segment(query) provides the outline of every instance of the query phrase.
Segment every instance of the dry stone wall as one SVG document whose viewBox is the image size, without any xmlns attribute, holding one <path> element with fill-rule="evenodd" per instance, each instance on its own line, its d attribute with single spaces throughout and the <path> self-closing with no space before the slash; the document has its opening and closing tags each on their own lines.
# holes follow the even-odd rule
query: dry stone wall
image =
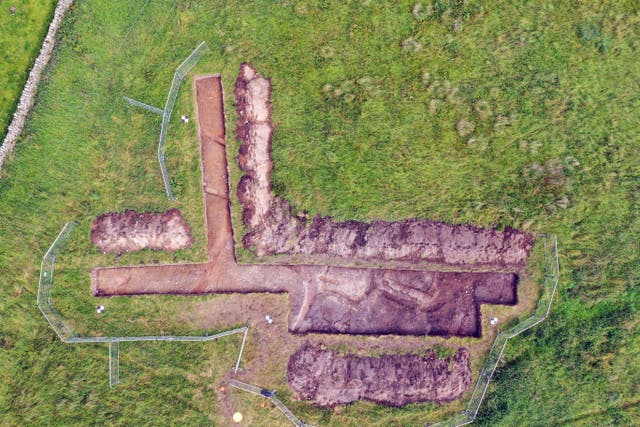
<svg viewBox="0 0 640 427">
<path fill-rule="evenodd" d="M 54 15 L 44 40 L 39 54 L 35 61 L 23 90 L 16 110 L 0 149 L 0 172 L 6 159 L 12 152 L 21 134 L 30 111 L 33 106 L 36 93 L 43 72 L 51 57 L 55 44 L 57 32 L 67 12 L 73 4 L 73 0 L 59 0 L 55 10 Z"/>
</svg>

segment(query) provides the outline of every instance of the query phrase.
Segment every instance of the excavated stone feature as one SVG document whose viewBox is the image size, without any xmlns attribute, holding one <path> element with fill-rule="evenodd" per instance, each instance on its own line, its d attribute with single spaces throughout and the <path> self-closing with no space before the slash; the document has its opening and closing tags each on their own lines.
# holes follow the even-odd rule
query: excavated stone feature
<svg viewBox="0 0 640 427">
<path fill-rule="evenodd" d="M 92 290 L 95 296 L 158 294 L 198 294 L 236 292 L 289 292 L 291 305 L 288 330 L 298 334 L 315 333 L 467 336 L 477 337 L 481 336 L 480 303 L 516 304 L 518 275 L 511 273 L 466 272 L 444 272 L 402 268 L 369 268 L 302 264 L 290 265 L 238 265 L 235 260 L 228 191 L 221 78 L 216 75 L 198 77 L 195 82 L 195 89 L 202 164 L 202 182 L 206 218 L 208 262 L 199 264 L 184 264 L 98 268 L 92 272 Z M 164 214 L 153 215 L 130 212 L 104 215 L 94 223 L 92 238 L 105 250 L 123 251 L 148 247 L 174 249 L 175 239 L 191 240 L 188 227 L 175 209 Z M 360 242 L 378 223 L 368 224 L 347 221 L 342 228 L 334 228 L 329 221 L 322 223 L 315 221 L 308 231 L 310 241 L 322 241 L 325 232 L 338 231 L 341 237 L 330 241 L 334 252 L 345 249 L 340 242 L 351 239 Z M 270 164 L 268 149 L 254 154 L 251 150 L 264 148 L 264 144 L 244 146 L 249 150 L 241 153 L 248 161 L 255 161 L 253 169 L 261 173 L 245 176 L 240 187 L 241 194 L 247 186 L 262 185 L 268 187 L 266 203 L 273 205 L 269 182 Z M 246 131 L 258 135 L 270 108 L 266 101 L 247 112 L 243 118 L 253 120 L 253 125 L 245 127 Z M 268 80 L 258 78 L 251 68 L 243 68 L 243 78 L 252 78 L 252 92 L 246 99 L 263 99 Z M 174 213 L 184 228 L 167 229 Z M 398 239 L 411 240 L 416 233 L 398 231 Z M 253 219 L 262 215 L 260 207 L 245 215 Z M 173 241 L 164 242 L 164 235 L 169 235 Z M 268 208 L 267 213 L 279 212 Z"/>
<path fill-rule="evenodd" d="M 234 92 L 238 115 L 236 134 L 241 142 L 238 158 L 239 167 L 246 173 L 238 186 L 237 195 L 243 207 L 243 221 L 247 231 L 242 244 L 259 256 L 279 254 L 300 255 L 309 258 L 358 260 L 373 263 L 396 261 L 415 263 L 425 262 L 452 265 L 477 266 L 487 265 L 511 268 L 523 268 L 534 241 L 531 235 L 512 229 L 501 231 L 465 225 L 453 225 L 435 221 L 415 219 L 397 222 L 379 221 L 368 223 L 355 221 L 335 222 L 332 218 L 318 216 L 312 219 L 294 215 L 289 203 L 273 194 L 271 184 L 272 161 L 271 146 L 273 127 L 271 123 L 270 81 L 259 75 L 251 65 L 245 63 L 241 65 Z"/>
<path fill-rule="evenodd" d="M 271 159 L 271 140 L 273 128 L 271 123 L 270 84 L 268 79 L 258 76 L 251 64 L 242 63 L 234 91 L 234 98 L 237 105 L 244 107 L 238 109 L 236 132 L 240 139 L 253 142 L 248 144 L 242 144 L 239 150 L 238 159 L 239 166 L 246 174 L 241 180 L 238 187 L 238 195 L 243 201 L 250 197 L 251 201 L 243 205 L 243 223 L 251 228 L 258 227 L 263 219 L 268 217 L 268 213 L 273 202 L 271 187 L 271 174 L 273 167 L 273 163 Z"/>
<path fill-rule="evenodd" d="M 309 269 L 306 265 L 290 268 L 298 274 L 302 283 L 301 291 L 291 293 L 290 331 L 296 333 L 376 334 L 460 336 L 480 337 L 482 332 L 479 304 L 484 303 L 514 305 L 517 301 L 516 289 L 518 276 L 512 273 L 472 273 L 323 267 L 319 269 Z"/>
<path fill-rule="evenodd" d="M 97 217 L 91 228 L 91 241 L 103 252 L 121 253 L 137 251 L 148 248 L 158 250 L 174 251 L 190 247 L 194 240 L 191 233 L 191 229 L 178 209 L 172 209 L 162 213 L 140 213 L 130 210 L 121 213 L 117 212 L 106 213 Z"/>
<path fill-rule="evenodd" d="M 449 402 L 458 398 L 471 386 L 471 374 L 468 351 L 461 347 L 452 358 L 439 359 L 433 351 L 429 351 L 425 356 L 413 355 L 384 355 L 380 357 L 362 357 L 350 354 L 345 354 L 306 343 L 289 360 L 287 370 L 287 378 L 289 386 L 301 399 L 311 401 L 318 406 L 327 407 L 354 402 L 358 400 L 367 400 L 386 405 L 399 407 L 412 403 L 429 401 L 438 402 Z"/>
</svg>

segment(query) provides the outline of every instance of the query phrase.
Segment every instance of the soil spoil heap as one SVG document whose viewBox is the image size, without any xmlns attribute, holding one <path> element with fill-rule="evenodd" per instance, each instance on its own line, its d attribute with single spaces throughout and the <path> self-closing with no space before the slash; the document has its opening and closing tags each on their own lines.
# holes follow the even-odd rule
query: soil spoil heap
<svg viewBox="0 0 640 427">
<path fill-rule="evenodd" d="M 428 401 L 439 402 L 447 402 L 457 399 L 467 390 L 471 383 L 471 373 L 469 365 L 469 352 L 461 347 L 454 356 L 440 360 L 432 350 L 423 356 L 413 354 L 401 355 L 385 355 L 378 357 L 362 357 L 350 354 L 344 354 L 305 343 L 289 360 L 287 370 L 287 378 L 289 386 L 302 399 L 311 401 L 318 406 L 327 407 L 354 402 L 363 399 L 390 406 L 401 406 L 412 403 Z"/>
<path fill-rule="evenodd" d="M 290 203 L 273 194 L 271 183 L 273 164 L 271 153 L 273 127 L 271 121 L 270 80 L 259 75 L 250 64 L 241 65 L 234 92 L 237 109 L 237 136 L 241 142 L 238 157 L 238 165 L 245 173 L 238 186 L 237 195 L 243 207 L 242 219 L 247 232 L 243 239 L 244 247 L 253 251 L 258 256 L 281 254 L 300 255 L 312 261 L 315 256 L 325 262 L 329 259 L 344 260 L 359 260 L 372 263 L 394 261 L 466 266 L 495 266 L 519 269 L 523 267 L 534 242 L 532 235 L 514 229 L 498 230 L 480 228 L 468 225 L 453 225 L 429 220 L 417 219 L 396 222 L 376 221 L 369 223 L 354 221 L 336 222 L 332 218 L 319 216 L 310 219 L 303 215 L 293 215 Z"/>
<path fill-rule="evenodd" d="M 178 209 L 172 209 L 161 213 L 140 213 L 130 210 L 123 212 L 111 212 L 100 215 L 94 221 L 91 228 L 91 241 L 103 252 L 119 253 L 138 251 L 144 249 L 174 251 L 190 247 L 194 240 L 191 233 L 191 229 Z"/>
</svg>

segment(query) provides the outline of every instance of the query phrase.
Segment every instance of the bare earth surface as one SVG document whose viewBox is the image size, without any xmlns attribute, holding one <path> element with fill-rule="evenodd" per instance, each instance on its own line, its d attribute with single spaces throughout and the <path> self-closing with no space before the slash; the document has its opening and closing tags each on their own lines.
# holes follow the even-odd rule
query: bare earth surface
<svg viewBox="0 0 640 427">
<path fill-rule="evenodd" d="M 190 247 L 194 240 L 191 233 L 191 229 L 178 209 L 172 209 L 162 213 L 138 213 L 130 210 L 120 213 L 105 213 L 96 218 L 91 227 L 91 241 L 103 252 L 110 252 L 119 253 L 136 251 L 147 249 L 174 251 Z"/>
<path fill-rule="evenodd" d="M 216 261 L 220 264 L 229 263 L 235 264 L 234 244 L 232 228 L 229 213 L 229 196 L 223 106 L 222 102 L 223 96 L 219 75 L 199 77 L 195 82 L 196 108 L 198 117 L 201 158 L 202 186 L 204 195 L 205 215 L 208 243 L 209 262 Z"/>
<path fill-rule="evenodd" d="M 92 272 L 93 294 L 97 296 L 163 294 L 176 294 L 191 295 L 217 293 L 288 292 L 290 301 L 289 330 L 294 333 L 313 333 L 376 334 L 459 336 L 479 337 L 481 333 L 480 303 L 516 305 L 516 288 L 518 276 L 512 273 L 468 273 L 345 268 L 322 266 L 237 265 L 232 263 L 216 263 L 100 268 Z"/>
<path fill-rule="evenodd" d="M 414 354 L 400 355 L 384 355 L 380 357 L 364 357 L 348 354 L 343 354 L 306 343 L 289 360 L 287 371 L 288 385 L 302 400 L 309 400 L 319 406 L 332 406 L 349 403 L 364 399 L 391 406 L 401 406 L 411 403 L 429 401 L 445 402 L 457 399 L 466 391 L 471 383 L 471 372 L 469 366 L 469 353 L 464 349 L 459 349 L 455 356 L 445 359 L 439 359 L 434 352 L 429 352 L 423 357 Z"/>
<path fill-rule="evenodd" d="M 238 265 L 235 260 L 229 203 L 221 84 L 219 76 L 204 76 L 196 80 L 195 87 L 201 145 L 202 176 L 208 243 L 209 263 L 192 264 L 99 268 L 92 272 L 93 294 L 99 296 L 157 294 L 179 294 L 192 295 L 213 293 L 288 292 L 291 305 L 288 330 L 295 333 L 392 334 L 409 335 L 481 336 L 479 303 L 516 305 L 517 275 L 512 273 L 454 272 L 420 271 L 388 269 L 353 268 L 307 265 Z M 256 77 L 251 68 L 243 64 L 240 77 L 253 79 L 246 86 L 253 89 L 248 99 L 261 100 L 268 92 L 267 80 Z M 259 121 L 269 117 L 268 104 L 259 104 L 248 109 L 245 118 Z M 257 156 L 263 160 L 270 165 L 270 159 Z"/>
<path fill-rule="evenodd" d="M 241 297 L 251 301 L 274 297 L 258 293 L 288 293 L 291 310 L 288 314 L 288 331 L 297 334 L 321 333 L 336 340 L 333 334 L 408 335 L 481 336 L 480 303 L 516 305 L 518 276 L 532 244 L 531 236 L 515 231 L 502 232 L 424 222 L 365 224 L 352 222 L 337 224 L 328 219 L 316 219 L 317 227 L 299 226 L 300 234 L 287 234 L 288 220 L 269 232 L 278 233 L 310 248 L 328 247 L 324 254 L 348 257 L 366 253 L 373 257 L 402 256 L 422 258 L 406 248 L 420 248 L 425 257 L 441 260 L 443 264 L 466 264 L 471 267 L 494 263 L 513 272 L 448 272 L 390 268 L 385 269 L 344 267 L 320 265 L 238 265 L 235 256 L 230 211 L 221 81 L 219 76 L 206 76 L 196 79 L 195 88 L 201 146 L 202 176 L 209 258 L 207 263 L 106 268 L 96 268 L 92 273 L 92 292 L 98 296 L 157 294 L 177 294 L 192 295 L 218 293 L 250 294 Z M 251 66 L 242 64 L 236 89 L 241 125 L 238 133 L 246 137 L 238 160 L 247 173 L 239 187 L 239 196 L 243 203 L 243 220 L 251 232 L 265 224 L 272 228 L 272 216 L 284 214 L 277 206 L 289 206 L 271 194 L 270 179 L 271 168 L 270 145 L 271 132 L 269 96 L 269 81 L 257 75 Z M 423 360 L 412 359 L 404 372 L 400 366 L 409 360 L 393 357 L 382 363 L 373 360 L 352 358 L 347 366 L 358 366 L 367 382 L 347 397 L 356 400 L 361 398 L 398 405 L 428 399 L 443 401 L 453 399 L 468 388 L 470 381 L 463 369 L 469 370 L 468 354 L 463 350 L 458 352 L 451 372 L 440 369 L 439 363 L 429 355 Z M 417 382 L 420 391 L 401 398 L 401 386 L 385 391 L 385 376 L 377 386 L 373 383 L 383 367 L 397 377 Z M 349 370 L 339 369 L 333 379 L 334 383 L 322 383 L 329 391 L 314 398 L 332 405 L 346 398 L 328 396 L 353 382 Z M 325 365 L 309 368 L 321 373 L 342 357 L 335 353 L 326 353 Z M 304 378 L 296 378 L 296 371 L 290 371 L 289 380 L 303 387 Z M 418 230 L 429 230 L 430 242 Z M 369 234 L 381 227 L 385 233 Z M 383 243 L 368 246 L 375 239 Z M 397 246 L 402 242 L 410 242 L 409 246 Z M 228 322 L 236 317 L 229 313 Z M 457 243 L 447 246 L 448 241 Z"/>
<path fill-rule="evenodd" d="M 326 267 L 320 273 L 316 273 L 305 279 L 303 292 L 290 292 L 291 309 L 290 330 L 296 333 L 383 334 L 414 335 L 467 336 L 478 337 L 482 334 L 479 303 L 483 302 L 484 290 L 491 287 L 492 304 L 515 305 L 517 297 L 515 291 L 518 278 L 515 274 L 491 273 L 468 273 L 361 269 Z"/>
<path fill-rule="evenodd" d="M 407 261 L 412 263 L 431 262 L 450 265 L 490 266 L 522 268 L 534 243 L 532 236 L 517 230 L 508 229 L 503 232 L 466 225 L 454 225 L 426 220 L 410 220 L 397 222 L 379 221 L 368 223 L 354 221 L 336 222 L 328 217 L 317 216 L 311 220 L 306 217 L 292 215 L 290 203 L 272 194 L 271 175 L 273 164 L 271 157 L 271 145 L 272 131 L 269 80 L 257 74 L 250 64 L 242 64 L 234 92 L 238 112 L 237 135 L 242 142 L 238 157 L 238 164 L 245 173 L 238 186 L 237 194 L 243 208 L 243 223 L 248 231 L 243 240 L 244 248 L 253 250 L 258 256 L 278 254 L 303 255 L 307 261 L 317 258 L 324 262 L 331 257 L 339 264 L 340 260 L 350 259 L 389 264 L 394 261 Z"/>
<path fill-rule="evenodd" d="M 308 341 L 313 345 L 347 354 L 366 357 L 387 354 L 425 354 L 435 347 L 448 347 L 453 354 L 462 346 L 469 351 L 472 365 L 487 353 L 499 330 L 499 326 L 492 326 L 488 320 L 495 315 L 499 315 L 502 324 L 512 318 L 503 310 L 508 310 L 514 317 L 522 312 L 521 305 L 528 303 L 527 294 L 519 291 L 518 306 L 483 306 L 483 334 L 481 339 L 455 338 L 444 340 L 439 337 L 403 335 L 357 335 L 318 333 L 300 335 L 289 333 L 289 295 L 285 293 L 279 294 L 252 293 L 248 294 L 233 293 L 216 295 L 195 303 L 188 298 L 181 299 L 184 308 L 179 319 L 193 329 L 219 330 L 228 328 L 232 325 L 242 325 L 250 320 L 251 326 L 241 365 L 241 371 L 236 375 L 236 379 L 280 392 L 289 388 L 287 380 L 287 367 L 289 359 Z M 225 388 L 216 387 L 218 413 L 222 417 L 215 425 L 236 425 L 230 422 L 231 415 L 239 409 L 248 415 L 247 404 L 263 415 L 272 410 L 269 402 L 263 407 L 254 406 L 263 401 L 231 388 L 223 379 L 221 385 Z M 286 420 L 279 421 L 278 414 L 274 414 L 277 420 L 268 425 L 286 425 Z M 236 362 L 232 355 L 222 362 L 229 366 Z M 537 300 L 535 295 L 525 309 L 533 308 Z M 222 361 L 214 357 L 211 363 L 215 367 Z M 271 316 L 274 323 L 268 324 L 265 320 L 265 315 Z M 530 286 L 523 286 L 522 290 L 530 290 Z M 472 370 L 472 381 L 477 373 Z M 295 392 L 292 397 L 300 398 Z M 337 411 L 344 409 L 339 406 Z"/>
</svg>

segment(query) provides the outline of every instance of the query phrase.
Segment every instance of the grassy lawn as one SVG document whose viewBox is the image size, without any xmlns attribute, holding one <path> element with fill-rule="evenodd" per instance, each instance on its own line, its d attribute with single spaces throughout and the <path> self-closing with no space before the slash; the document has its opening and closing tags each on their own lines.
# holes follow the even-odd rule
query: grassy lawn
<svg viewBox="0 0 640 427">
<path fill-rule="evenodd" d="M 0 62 L 0 137 L 4 137 L 5 130 L 11 120 L 12 116 L 34 60 L 39 52 L 42 41 L 47 31 L 49 22 L 52 16 L 55 4 L 55 0 L 17 0 L 0 4 L 0 51 L 2 55 Z M 15 13 L 11 13 L 10 6 L 16 7 Z"/>
<path fill-rule="evenodd" d="M 562 277 L 549 320 L 510 342 L 478 417 L 480 425 L 629 425 L 640 416 L 640 275 L 640 219 L 639 64 L 640 18 L 636 2 L 588 3 L 496 1 L 483 7 L 459 1 L 366 2 L 274 1 L 241 2 L 88 0 L 77 3 L 60 31 L 61 41 L 41 87 L 32 117 L 0 180 L 0 368 L 0 417 L 5 425 L 207 425 L 218 422 L 213 386 L 233 363 L 237 337 L 208 344 L 128 344 L 123 350 L 123 385 L 108 390 L 106 346 L 60 344 L 35 305 L 40 259 L 65 222 L 76 219 L 82 223 L 59 260 L 57 303 L 64 315 L 77 318 L 79 331 L 123 334 L 187 328 L 170 320 L 189 303 L 174 297 L 107 300 L 130 313 L 122 324 L 102 322 L 92 314 L 98 301 L 89 295 L 89 271 L 93 266 L 200 260 L 205 258 L 196 125 L 179 123 L 180 114 L 194 115 L 191 78 L 197 73 L 222 73 L 230 140 L 235 116 L 231 89 L 240 63 L 247 60 L 272 81 L 275 131 L 273 145 L 275 190 L 298 209 L 344 219 L 398 219 L 416 217 L 559 234 Z M 100 254 L 88 241 L 90 223 L 98 214 L 118 209 L 161 210 L 175 206 L 181 208 L 197 239 L 193 248 L 173 254 L 147 252 L 116 257 Z M 0 123 L 6 124 L 24 80 L 26 67 L 38 48 L 52 4 L 45 0 L 38 23 L 12 27 L 23 15 L 7 16 L 5 1 L 0 5 L 1 43 L 19 47 L 21 60 L 0 62 L 0 80 L 21 78 L 0 86 Z M 183 83 L 167 139 L 167 157 L 177 202 L 166 200 L 155 154 L 161 117 L 126 106 L 123 94 L 162 108 L 175 67 L 204 39 L 212 49 Z M 327 425 L 418 425 L 447 411 L 447 406 L 413 405 L 397 410 L 361 403 L 333 412 L 307 410 L 311 421 Z M 254 425 L 284 423 L 284 418 L 270 412 L 255 417 Z M 229 148 L 232 187 L 240 174 L 235 166 L 236 141 Z M 249 396 L 241 396 L 249 411 L 260 413 Z M 306 416 L 305 406 L 295 402 L 292 408 Z M 15 38 L 20 30 L 35 38 Z"/>
</svg>

